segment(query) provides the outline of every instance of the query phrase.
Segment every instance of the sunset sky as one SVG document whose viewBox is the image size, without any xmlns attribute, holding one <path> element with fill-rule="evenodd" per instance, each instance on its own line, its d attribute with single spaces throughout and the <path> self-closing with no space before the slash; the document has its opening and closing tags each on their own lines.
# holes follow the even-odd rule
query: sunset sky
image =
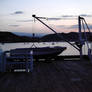
<svg viewBox="0 0 92 92">
<path fill-rule="evenodd" d="M 85 18 L 87 22 L 89 25 L 90 29 L 92 29 L 92 0 L 0 0 L 0 31 L 18 32 L 36 33 L 50 33 L 51 31 L 49 30 L 39 22 L 37 21 L 33 22 L 32 14 L 36 14 L 38 16 L 44 17 L 48 17 L 48 20 L 42 20 L 45 22 L 50 25 L 50 27 L 54 28 L 57 32 L 65 32 L 78 31 L 77 24 L 78 26 L 78 22 L 77 17 L 80 15 Z"/>
</svg>

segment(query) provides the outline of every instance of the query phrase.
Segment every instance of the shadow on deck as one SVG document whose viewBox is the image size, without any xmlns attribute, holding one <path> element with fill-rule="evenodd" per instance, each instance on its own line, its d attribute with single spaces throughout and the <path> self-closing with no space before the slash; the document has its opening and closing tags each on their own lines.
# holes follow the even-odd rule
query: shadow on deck
<svg viewBox="0 0 92 92">
<path fill-rule="evenodd" d="M 89 62 L 84 60 L 85 61 L 68 61 L 64 61 L 56 60 L 58 61 L 46 62 L 34 62 L 34 69 L 32 73 L 0 73 L 0 92 L 92 92 L 92 66 Z"/>
</svg>

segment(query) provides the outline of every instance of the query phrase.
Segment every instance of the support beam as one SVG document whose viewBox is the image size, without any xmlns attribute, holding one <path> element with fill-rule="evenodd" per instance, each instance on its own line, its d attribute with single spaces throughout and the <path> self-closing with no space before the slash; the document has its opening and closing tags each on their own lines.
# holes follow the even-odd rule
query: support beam
<svg viewBox="0 0 92 92">
<path fill-rule="evenodd" d="M 84 43 L 83 39 L 82 38 L 81 24 L 81 20 L 83 20 L 85 19 L 79 16 L 78 19 L 78 24 L 79 30 L 79 34 L 80 46 L 80 58 L 81 60 L 83 55 L 82 51 L 82 47 Z"/>
</svg>

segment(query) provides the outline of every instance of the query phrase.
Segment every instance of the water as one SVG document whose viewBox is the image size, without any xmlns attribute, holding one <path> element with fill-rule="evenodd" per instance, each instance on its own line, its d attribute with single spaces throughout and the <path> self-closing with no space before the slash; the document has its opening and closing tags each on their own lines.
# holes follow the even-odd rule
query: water
<svg viewBox="0 0 92 92">
<path fill-rule="evenodd" d="M 54 44 L 51 42 L 45 42 L 37 43 L 37 42 L 33 44 L 36 44 L 34 45 L 38 47 L 42 47 L 51 46 L 49 47 L 57 46 L 61 46 L 66 47 L 68 48 L 59 55 L 79 55 L 79 51 L 77 50 L 66 42 L 54 42 Z M 4 44 L 0 44 L 1 47 L 3 51 L 5 51 L 17 48 L 30 48 L 31 47 L 33 43 L 6 43 Z M 85 54 L 86 55 L 88 50 L 87 49 L 87 45 L 84 45 L 83 48 L 83 54 Z M 92 44 L 90 44 L 90 48 L 92 48 Z"/>
</svg>

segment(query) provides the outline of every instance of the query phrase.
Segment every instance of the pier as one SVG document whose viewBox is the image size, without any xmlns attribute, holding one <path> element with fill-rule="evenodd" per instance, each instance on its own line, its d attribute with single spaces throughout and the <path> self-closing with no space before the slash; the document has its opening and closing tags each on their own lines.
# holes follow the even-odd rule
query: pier
<svg viewBox="0 0 92 92">
<path fill-rule="evenodd" d="M 27 73 L 22 73 L 24 72 L 18 73 L 0 73 L 0 92 L 8 92 L 6 91 L 13 92 L 92 92 L 92 65 L 89 61 L 85 60 L 81 61 L 79 60 L 66 60 L 68 61 L 62 60 L 55 60 L 57 61 L 40 62 L 34 62 L 34 68 L 33 72 Z"/>
</svg>

